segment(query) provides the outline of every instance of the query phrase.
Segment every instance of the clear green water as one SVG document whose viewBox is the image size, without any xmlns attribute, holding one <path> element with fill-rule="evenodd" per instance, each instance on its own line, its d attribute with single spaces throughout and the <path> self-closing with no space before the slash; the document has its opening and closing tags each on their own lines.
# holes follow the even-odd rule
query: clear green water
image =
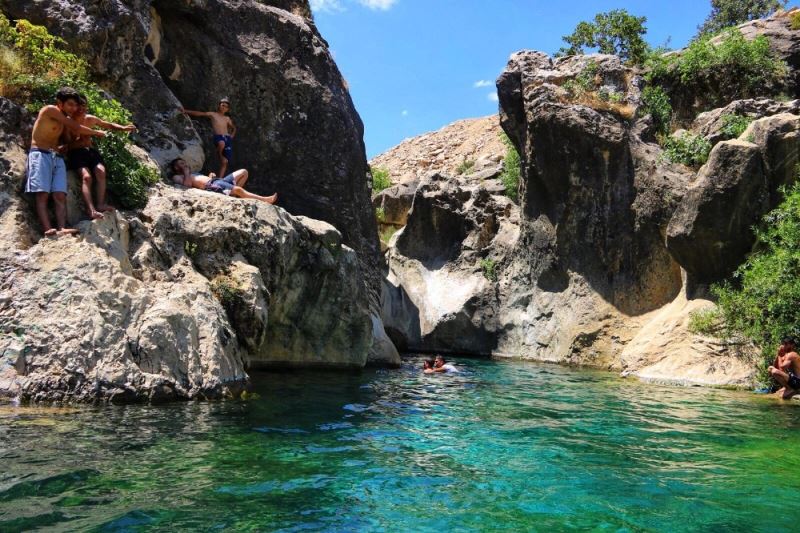
<svg viewBox="0 0 800 533">
<path fill-rule="evenodd" d="M 247 402 L 195 403 L 155 407 L 143 406 L 88 408 L 68 410 L 0 407 L 0 532 L 34 529 L 76 531 L 460 531 L 474 530 L 723 531 L 788 531 L 800 528 L 797 507 L 800 496 L 800 408 L 744 392 L 662 387 L 618 379 L 614 375 L 527 364 L 460 361 L 468 370 L 459 376 L 422 376 L 412 364 L 401 370 L 342 375 L 325 373 L 267 374 L 256 377 L 260 399 Z"/>
</svg>

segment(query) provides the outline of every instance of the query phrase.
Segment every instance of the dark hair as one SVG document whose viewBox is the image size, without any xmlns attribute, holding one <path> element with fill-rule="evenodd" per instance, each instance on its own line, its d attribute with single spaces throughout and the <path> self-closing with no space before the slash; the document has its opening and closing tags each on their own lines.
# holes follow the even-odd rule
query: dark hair
<svg viewBox="0 0 800 533">
<path fill-rule="evenodd" d="M 796 345 L 796 342 L 793 336 L 784 336 L 781 341 L 781 344 L 789 344 Z"/>
<path fill-rule="evenodd" d="M 433 368 L 434 364 L 434 360 L 432 359 L 426 359 L 424 362 L 423 366 L 426 368 L 429 368 L 427 367 Z"/>
<path fill-rule="evenodd" d="M 445 362 L 445 358 L 443 356 L 439 355 L 437 355 L 436 358 L 436 360 L 440 359 L 444 362 Z"/>
<path fill-rule="evenodd" d="M 88 100 L 85 95 L 81 94 L 79 94 L 79 98 L 78 100 L 80 105 L 87 106 L 88 106 Z"/>
<path fill-rule="evenodd" d="M 69 100 L 74 100 L 76 103 L 80 103 L 80 98 L 81 96 L 74 88 L 64 86 L 58 90 L 55 96 L 56 100 L 63 103 Z"/>
<path fill-rule="evenodd" d="M 179 161 L 184 161 L 183 157 L 178 157 L 174 159 L 169 163 L 169 170 L 174 173 L 178 172 L 175 167 L 176 163 Z"/>
</svg>

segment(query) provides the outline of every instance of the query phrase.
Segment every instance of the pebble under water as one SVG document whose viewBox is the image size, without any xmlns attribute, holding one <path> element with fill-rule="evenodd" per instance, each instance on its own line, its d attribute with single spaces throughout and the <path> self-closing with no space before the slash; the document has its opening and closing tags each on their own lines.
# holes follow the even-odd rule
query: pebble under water
<svg viewBox="0 0 800 533">
<path fill-rule="evenodd" d="M 745 392 L 650 385 L 604 373 L 534 364 L 461 360 L 462 374 L 426 376 L 419 371 L 419 360 L 409 360 L 403 369 L 346 374 L 326 373 L 255 374 L 255 389 L 260 398 L 247 401 L 197 402 L 159 406 L 118 406 L 57 408 L 0 406 L 0 531 L 44 530 L 49 531 L 554 531 L 569 530 L 638 531 L 797 531 L 796 503 L 800 497 L 800 406 Z"/>
</svg>

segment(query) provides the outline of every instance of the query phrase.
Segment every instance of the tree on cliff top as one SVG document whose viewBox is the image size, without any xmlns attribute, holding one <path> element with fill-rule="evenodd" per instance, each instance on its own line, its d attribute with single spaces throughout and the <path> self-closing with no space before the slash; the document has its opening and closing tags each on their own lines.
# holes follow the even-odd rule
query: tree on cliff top
<svg viewBox="0 0 800 533">
<path fill-rule="evenodd" d="M 745 22 L 767 16 L 786 6 L 788 0 L 711 0 L 712 11 L 702 25 L 698 27 L 698 36 L 716 34 L 726 28 L 738 25 Z"/>
<path fill-rule="evenodd" d="M 569 46 L 560 49 L 556 56 L 575 55 L 584 53 L 586 48 L 596 48 L 600 53 L 617 55 L 624 60 L 636 64 L 641 64 L 645 59 L 650 48 L 643 38 L 647 30 L 645 25 L 646 17 L 635 17 L 623 9 L 619 9 L 595 15 L 593 22 L 582 21 L 577 26 L 572 34 L 562 38 Z"/>
</svg>

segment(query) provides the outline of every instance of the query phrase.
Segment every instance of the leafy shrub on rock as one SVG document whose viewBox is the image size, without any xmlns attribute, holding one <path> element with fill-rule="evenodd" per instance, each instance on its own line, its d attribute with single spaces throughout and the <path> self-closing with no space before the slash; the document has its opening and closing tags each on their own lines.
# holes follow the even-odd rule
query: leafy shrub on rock
<svg viewBox="0 0 800 533">
<path fill-rule="evenodd" d="M 372 177 L 373 193 L 374 194 L 378 193 L 390 187 L 391 185 L 390 174 L 388 170 L 380 167 L 370 167 L 370 172 Z"/>
<path fill-rule="evenodd" d="M 720 132 L 724 135 L 726 139 L 736 139 L 742 134 L 753 121 L 753 119 L 749 117 L 736 114 L 726 114 L 722 116 L 723 125 Z"/>
<path fill-rule="evenodd" d="M 667 135 L 670 131 L 671 121 L 673 112 L 669 97 L 661 87 L 655 86 L 648 86 L 642 92 L 642 105 L 641 110 L 642 114 L 651 116 L 657 133 L 663 135 Z"/>
<path fill-rule="evenodd" d="M 596 49 L 601 53 L 618 55 L 622 60 L 637 64 L 641 64 L 646 57 L 649 47 L 643 37 L 647 30 L 645 26 L 646 17 L 635 17 L 623 9 L 617 9 L 604 13 L 600 13 L 595 16 L 592 22 L 583 21 L 579 23 L 572 34 L 562 38 L 570 46 L 561 48 L 557 55 L 576 55 L 584 53 L 586 48 Z"/>
<path fill-rule="evenodd" d="M 800 232 L 800 184 L 785 192 L 785 198 L 780 206 L 765 216 L 761 227 L 756 230 L 757 242 L 754 253 L 736 272 L 731 280 L 713 287 L 725 325 L 729 332 L 742 335 L 760 347 L 766 357 L 772 357 L 782 335 L 800 335 Z"/>
<path fill-rule="evenodd" d="M 711 0 L 712 11 L 699 29 L 699 35 L 715 34 L 724 29 L 752 20 L 767 16 L 777 10 L 786 6 L 788 0 Z"/>
<path fill-rule="evenodd" d="M 650 85 L 660 86 L 669 95 L 673 108 L 680 111 L 682 120 L 692 119 L 698 112 L 722 106 L 733 100 L 780 93 L 785 84 L 788 68 L 785 62 L 773 56 L 768 39 L 762 35 L 748 41 L 737 29 L 729 29 L 716 38 L 705 36 L 694 41 L 684 50 L 676 53 L 651 55 L 647 62 L 646 78 Z"/>
<path fill-rule="evenodd" d="M 66 43 L 61 39 L 52 35 L 42 26 L 34 25 L 25 20 L 18 20 L 14 26 L 0 13 L 0 95 L 15 101 L 24 102 L 29 111 L 36 112 L 44 105 L 53 102 L 53 96 L 60 87 L 67 85 L 75 88 L 87 97 L 90 112 L 104 120 L 119 123 L 130 122 L 130 113 L 117 101 L 111 98 L 97 85 L 89 80 L 89 68 L 85 61 L 66 50 Z M 104 139 L 96 139 L 96 145 L 104 158 L 108 172 L 109 190 L 121 208 L 142 208 L 146 203 L 148 186 L 158 181 L 159 176 L 157 171 L 138 160 L 128 149 L 132 143 L 125 133 L 113 132 Z"/>
<path fill-rule="evenodd" d="M 500 176 L 500 179 L 504 186 L 506 196 L 515 202 L 519 202 L 519 185 L 521 173 L 521 160 L 518 151 L 508 136 L 503 132 L 501 139 L 506 148 L 506 152 L 503 164 L 503 170 Z"/>
<path fill-rule="evenodd" d="M 694 168 L 699 168 L 707 161 L 712 148 L 711 144 L 703 137 L 689 132 L 684 132 L 683 134 L 673 137 L 663 137 L 661 143 L 664 150 L 664 157 L 672 163 L 679 163 Z"/>
</svg>

